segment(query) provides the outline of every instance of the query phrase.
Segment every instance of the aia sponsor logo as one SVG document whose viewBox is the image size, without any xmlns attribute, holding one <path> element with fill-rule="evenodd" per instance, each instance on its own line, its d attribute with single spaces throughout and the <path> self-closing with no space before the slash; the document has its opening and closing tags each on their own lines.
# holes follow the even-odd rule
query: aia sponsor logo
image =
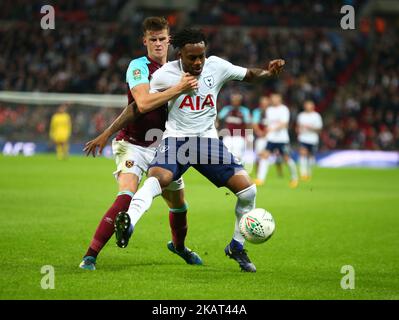
<svg viewBox="0 0 399 320">
<path fill-rule="evenodd" d="M 205 107 L 209 107 L 211 108 L 215 107 L 214 97 L 210 94 L 209 94 L 205 97 L 206 98 L 202 100 L 200 96 L 190 97 L 192 96 L 185 96 L 181 103 L 180 104 L 179 109 L 188 108 L 189 108 L 194 111 L 201 110 L 205 109 Z"/>
</svg>

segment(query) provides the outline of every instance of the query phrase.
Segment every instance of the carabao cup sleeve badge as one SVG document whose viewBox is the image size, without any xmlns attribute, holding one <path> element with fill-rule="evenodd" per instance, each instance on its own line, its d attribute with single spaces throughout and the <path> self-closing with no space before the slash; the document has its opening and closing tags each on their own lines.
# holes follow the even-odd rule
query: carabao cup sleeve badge
<svg viewBox="0 0 399 320">
<path fill-rule="evenodd" d="M 140 80 L 141 78 L 141 73 L 140 69 L 135 69 L 133 72 L 134 81 L 135 80 Z"/>
</svg>

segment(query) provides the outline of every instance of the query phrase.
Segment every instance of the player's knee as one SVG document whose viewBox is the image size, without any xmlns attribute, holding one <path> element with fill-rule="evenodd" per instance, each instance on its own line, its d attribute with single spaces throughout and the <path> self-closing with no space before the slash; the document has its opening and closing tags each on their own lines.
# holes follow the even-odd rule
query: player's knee
<svg viewBox="0 0 399 320">
<path fill-rule="evenodd" d="M 173 175 L 170 171 L 166 170 L 157 170 L 157 168 L 151 168 L 149 172 L 148 177 L 153 177 L 157 179 L 162 189 L 166 188 L 172 181 L 173 177 Z"/>
<path fill-rule="evenodd" d="M 237 198 L 236 211 L 237 214 L 243 214 L 255 208 L 255 203 L 256 199 L 257 189 L 255 184 L 254 184 L 243 190 L 236 193 Z"/>
<path fill-rule="evenodd" d="M 133 193 L 137 191 L 139 182 L 139 177 L 134 174 L 128 173 L 120 173 L 118 177 L 119 190 L 122 191 L 128 191 L 133 192 Z"/>
<path fill-rule="evenodd" d="M 308 154 L 308 152 L 306 148 L 302 147 L 299 149 L 299 154 L 302 156 L 307 156 Z"/>
<path fill-rule="evenodd" d="M 265 151 L 264 151 L 260 153 L 259 156 L 260 159 L 265 159 L 265 160 L 269 158 L 269 153 Z"/>
<path fill-rule="evenodd" d="M 265 158 L 263 153 L 262 152 L 258 154 L 258 158 L 260 159 L 264 159 Z"/>
<path fill-rule="evenodd" d="M 287 163 L 290 161 L 291 158 L 290 155 L 286 154 L 283 156 L 283 158 L 286 164 Z"/>
</svg>

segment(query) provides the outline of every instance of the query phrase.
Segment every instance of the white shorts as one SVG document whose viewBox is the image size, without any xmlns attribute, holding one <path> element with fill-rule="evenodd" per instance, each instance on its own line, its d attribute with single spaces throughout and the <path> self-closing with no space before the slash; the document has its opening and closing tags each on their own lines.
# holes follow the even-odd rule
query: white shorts
<svg viewBox="0 0 399 320">
<path fill-rule="evenodd" d="M 144 173 L 147 173 L 149 165 L 154 158 L 156 151 L 156 147 L 144 147 L 132 144 L 126 141 L 113 139 L 112 144 L 112 149 L 115 159 L 117 170 L 112 173 L 117 180 L 120 173 L 131 173 L 136 175 L 139 179 L 138 183 L 140 184 L 142 178 Z M 180 190 L 184 188 L 184 181 L 182 177 L 175 181 L 171 182 L 171 184 L 164 189 L 174 191 Z"/>
<path fill-rule="evenodd" d="M 255 141 L 255 151 L 257 155 L 263 151 L 265 151 L 267 143 L 267 139 L 263 137 L 261 138 L 257 138 Z"/>
<path fill-rule="evenodd" d="M 242 160 L 243 158 L 244 153 L 246 145 L 245 144 L 246 142 L 244 137 L 240 136 L 226 136 L 223 138 L 223 142 L 228 150 L 230 152 L 236 157 Z"/>
</svg>

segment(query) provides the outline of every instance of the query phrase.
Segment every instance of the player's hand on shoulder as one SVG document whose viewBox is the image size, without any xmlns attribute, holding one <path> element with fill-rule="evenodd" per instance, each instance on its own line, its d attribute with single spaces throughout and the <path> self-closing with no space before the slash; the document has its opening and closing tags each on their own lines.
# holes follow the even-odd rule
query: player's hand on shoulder
<svg viewBox="0 0 399 320">
<path fill-rule="evenodd" d="M 86 143 L 84 148 L 83 150 L 86 154 L 86 156 L 90 155 L 91 153 L 94 158 L 97 155 L 101 155 L 103 150 L 106 145 L 108 141 L 108 136 L 103 133 L 99 135 L 99 136 L 92 140 Z M 96 155 L 97 147 L 98 148 L 98 152 Z"/>
<path fill-rule="evenodd" d="M 181 92 L 185 92 L 198 89 L 198 81 L 195 77 L 188 73 L 183 73 L 180 82 Z"/>
</svg>

